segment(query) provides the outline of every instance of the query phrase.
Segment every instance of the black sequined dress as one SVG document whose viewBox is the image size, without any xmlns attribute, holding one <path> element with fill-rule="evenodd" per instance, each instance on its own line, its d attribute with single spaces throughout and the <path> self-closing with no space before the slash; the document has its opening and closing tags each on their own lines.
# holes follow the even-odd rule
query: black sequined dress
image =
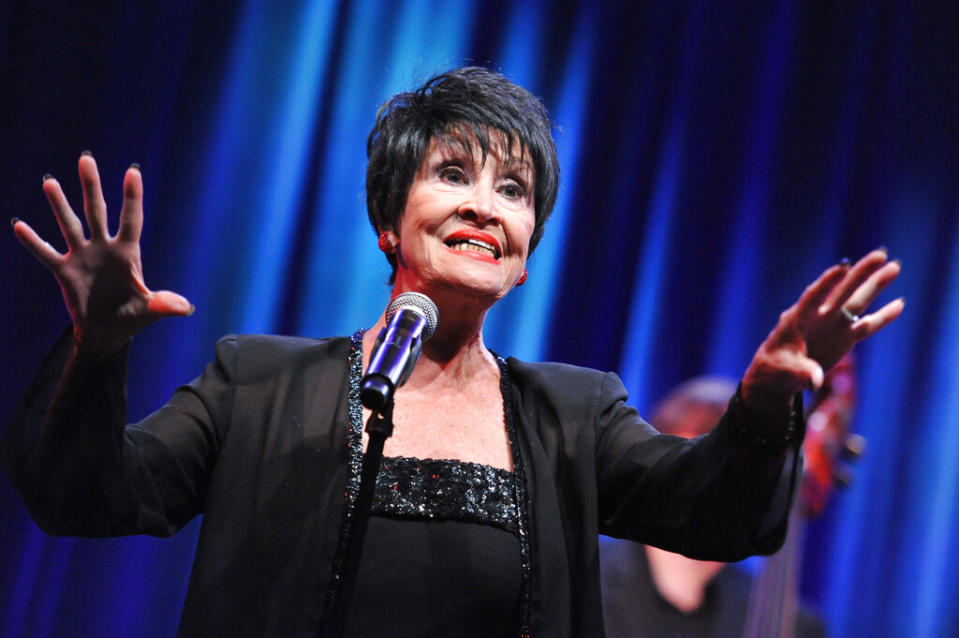
<svg viewBox="0 0 959 638">
<path fill-rule="evenodd" d="M 526 542 L 520 534 L 517 474 L 505 469 L 456 460 L 384 457 L 378 474 L 348 626 L 349 636 L 404 636 L 447 635 L 483 637 L 517 635 L 525 619 L 523 552 Z M 350 361 L 351 458 L 362 459 L 362 426 L 358 395 L 362 369 L 362 331 L 352 337 Z M 511 444 L 515 439 L 515 429 L 507 409 L 505 423 Z M 358 485 L 356 476 L 350 478 L 350 499 L 354 499 Z M 508 374 L 505 363 L 497 357 L 503 376 Z M 340 534 L 350 534 L 346 524 Z"/>
<path fill-rule="evenodd" d="M 385 457 L 377 484 L 348 625 L 350 636 L 516 636 L 519 623 L 521 581 L 520 542 L 517 534 L 511 472 L 464 462 Z"/>
</svg>

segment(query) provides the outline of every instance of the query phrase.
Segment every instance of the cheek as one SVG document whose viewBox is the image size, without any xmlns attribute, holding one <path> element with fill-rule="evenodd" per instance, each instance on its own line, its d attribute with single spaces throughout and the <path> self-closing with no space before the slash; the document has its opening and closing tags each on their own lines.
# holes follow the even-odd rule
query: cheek
<svg viewBox="0 0 959 638">
<path fill-rule="evenodd" d="M 511 243 L 515 242 L 515 246 L 521 250 L 524 255 L 528 255 L 529 249 L 529 244 L 535 229 L 535 219 L 523 220 L 522 222 L 515 224 L 510 238 Z"/>
<path fill-rule="evenodd" d="M 443 208 L 431 197 L 422 202 L 411 198 L 401 218 L 400 225 L 403 230 L 415 232 L 435 232 L 448 216 L 443 213 Z"/>
</svg>

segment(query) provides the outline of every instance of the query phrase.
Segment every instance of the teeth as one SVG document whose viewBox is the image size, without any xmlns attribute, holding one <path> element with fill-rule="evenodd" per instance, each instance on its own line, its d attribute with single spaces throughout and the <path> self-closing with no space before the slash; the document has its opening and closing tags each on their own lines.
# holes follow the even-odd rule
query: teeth
<svg viewBox="0 0 959 638">
<path fill-rule="evenodd" d="M 495 258 L 496 256 L 496 250 L 494 246 L 485 242 L 473 239 L 466 239 L 454 243 L 451 247 L 455 250 L 467 250 L 487 254 Z"/>
</svg>

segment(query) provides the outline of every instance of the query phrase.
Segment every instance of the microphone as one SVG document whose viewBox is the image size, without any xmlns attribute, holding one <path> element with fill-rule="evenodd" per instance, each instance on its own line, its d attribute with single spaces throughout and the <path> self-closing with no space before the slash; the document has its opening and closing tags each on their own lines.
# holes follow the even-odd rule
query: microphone
<svg viewBox="0 0 959 638">
<path fill-rule="evenodd" d="M 365 407 L 380 413 L 392 398 L 396 389 L 408 379 L 421 353 L 422 343 L 434 333 L 438 323 L 438 311 L 434 303 L 425 295 L 413 292 L 399 294 L 389 305 L 385 317 L 388 324 L 381 331 L 374 346 L 368 367 L 361 383 L 360 400 Z"/>
</svg>

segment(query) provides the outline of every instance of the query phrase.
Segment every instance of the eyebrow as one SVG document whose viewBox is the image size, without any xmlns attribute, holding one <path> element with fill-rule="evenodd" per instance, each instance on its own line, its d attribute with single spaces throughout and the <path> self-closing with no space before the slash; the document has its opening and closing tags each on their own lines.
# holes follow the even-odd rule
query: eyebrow
<svg viewBox="0 0 959 638">
<path fill-rule="evenodd" d="M 476 156 L 469 153 L 470 149 L 463 144 L 457 143 L 456 144 L 439 142 L 429 153 L 429 157 L 438 153 L 442 162 L 460 161 L 467 160 L 471 162 L 476 162 Z M 504 160 L 499 152 L 502 148 L 498 146 L 491 149 L 487 156 L 494 155 L 498 158 L 504 170 L 509 171 L 526 173 L 530 178 L 536 173 L 533 164 L 527 158 L 511 154 Z"/>
<path fill-rule="evenodd" d="M 536 184 L 536 171 L 527 148 L 516 138 L 511 145 L 502 138 L 491 143 L 485 157 L 495 155 L 501 163 L 501 172 L 509 174 L 508 177 L 520 181 L 531 194 Z M 449 165 L 458 162 L 475 163 L 477 151 L 481 152 L 482 148 L 477 138 L 470 142 L 455 134 L 440 134 L 433 138 L 423 160 L 422 169 L 427 168 L 427 164 Z M 513 150 L 519 149 L 521 153 L 509 153 L 505 160 L 501 156 L 509 147 Z M 430 158 L 437 153 L 441 156 L 439 162 Z"/>
<path fill-rule="evenodd" d="M 502 162 L 504 169 L 512 171 L 519 171 L 524 173 L 528 173 L 531 178 L 536 173 L 531 162 L 525 159 L 513 156 Z"/>
</svg>

